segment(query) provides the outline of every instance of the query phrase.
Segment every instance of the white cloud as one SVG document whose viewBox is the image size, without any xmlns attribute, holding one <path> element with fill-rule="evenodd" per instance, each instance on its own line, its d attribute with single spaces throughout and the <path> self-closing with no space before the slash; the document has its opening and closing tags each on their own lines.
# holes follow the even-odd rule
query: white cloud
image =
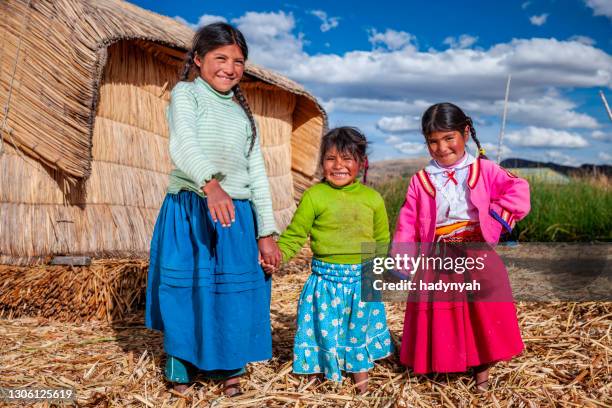
<svg viewBox="0 0 612 408">
<path fill-rule="evenodd" d="M 414 134 L 406 136 L 400 137 L 396 135 L 392 135 L 386 138 L 384 141 L 386 144 L 392 147 L 398 152 L 404 155 L 413 156 L 422 156 L 428 154 L 424 140 L 423 136 L 419 134 Z M 414 140 L 418 140 L 418 142 L 412 141 Z"/>
<path fill-rule="evenodd" d="M 596 119 L 587 114 L 581 113 L 575 111 L 576 106 L 574 102 L 558 96 L 551 96 L 548 95 L 539 97 L 527 99 L 523 98 L 516 100 L 509 100 L 508 105 L 507 119 L 509 123 L 518 123 L 537 126 L 553 128 L 578 128 L 595 129 L 600 126 Z M 463 102 L 459 105 L 470 112 L 501 117 L 503 110 L 504 101 L 498 100 L 493 102 L 480 100 Z"/>
<path fill-rule="evenodd" d="M 529 19 L 532 25 L 541 26 L 545 24 L 549 15 L 548 13 L 545 13 L 538 16 L 536 15 L 530 17 Z"/>
<path fill-rule="evenodd" d="M 411 42 L 415 41 L 416 37 L 409 33 L 403 31 L 399 31 L 388 29 L 383 33 L 379 32 L 375 29 L 371 29 L 369 32 L 369 41 L 375 48 L 381 43 L 386 49 L 394 51 L 403 49 L 407 46 L 411 45 Z"/>
<path fill-rule="evenodd" d="M 587 45 L 592 46 L 596 44 L 595 40 L 587 36 L 581 35 L 573 35 L 567 40 L 570 41 L 574 41 Z"/>
<path fill-rule="evenodd" d="M 531 147 L 547 147 L 570 148 L 579 148 L 589 146 L 588 142 L 580 134 L 547 128 L 542 128 L 529 126 L 520 130 L 509 132 L 505 138 L 511 143 L 518 146 Z"/>
<path fill-rule="evenodd" d="M 267 12 L 262 13 L 254 12 L 247 12 L 244 16 L 232 20 L 232 23 L 236 24 L 243 33 L 248 36 L 250 41 L 260 44 L 265 41 L 273 41 L 278 39 L 293 36 L 291 32 L 295 26 L 295 21 L 292 13 L 278 12 Z"/>
<path fill-rule="evenodd" d="M 216 22 L 227 22 L 226 18 L 222 16 L 204 14 L 199 17 L 198 23 L 194 24 L 189 22 L 181 16 L 175 16 L 174 19 L 188 26 L 194 30 L 196 30 L 200 27 Z"/>
<path fill-rule="evenodd" d="M 492 159 L 497 159 L 498 145 L 493 143 L 486 142 L 481 144 L 484 149 L 485 149 L 486 153 L 487 156 Z M 507 158 L 512 152 L 511 148 L 505 145 L 502 145 L 501 152 L 501 159 Z"/>
<path fill-rule="evenodd" d="M 599 15 L 608 17 L 608 18 L 612 19 L 612 2 L 609 0 L 586 0 L 585 2 L 587 6 L 593 9 L 593 14 L 598 17 Z"/>
<path fill-rule="evenodd" d="M 417 99 L 452 100 L 457 98 L 494 100 L 503 98 L 504 87 L 508 73 L 513 73 L 512 94 L 525 96 L 537 95 L 552 87 L 588 87 L 612 85 L 612 57 L 603 51 L 581 43 L 546 39 L 513 40 L 509 43 L 498 44 L 487 50 L 461 49 L 450 49 L 440 52 L 434 50 L 419 52 L 405 36 L 402 40 L 386 40 L 389 51 L 378 49 L 371 51 L 351 51 L 342 55 L 328 54 L 304 56 L 301 49 L 285 59 L 267 57 L 271 64 L 266 66 L 279 69 L 292 78 L 308 85 L 318 96 L 384 99 L 395 99 L 404 98 Z M 383 40 L 376 33 L 371 37 L 375 44 Z M 295 40 L 287 45 L 292 48 Z"/>
<path fill-rule="evenodd" d="M 519 124 L 553 128 L 569 128 L 598 129 L 600 125 L 596 119 L 587 114 L 581 113 L 575 111 L 576 106 L 574 102 L 556 95 L 547 95 L 538 97 L 509 100 L 507 120 L 509 124 Z M 324 108 L 329 112 L 339 111 L 350 113 L 365 113 L 420 117 L 427 108 L 441 100 L 432 100 L 416 99 L 412 101 L 368 99 L 364 98 L 346 98 L 340 97 L 323 101 Z M 453 101 L 475 120 L 477 127 L 487 124 L 478 116 L 488 116 L 501 119 L 504 101 L 500 99 L 492 101 L 483 99 L 469 100 L 458 99 Z M 380 125 L 390 123 L 388 119 Z"/>
<path fill-rule="evenodd" d="M 321 23 L 320 29 L 322 32 L 326 32 L 338 26 L 340 18 L 338 17 L 328 17 L 326 12 L 319 10 L 314 10 L 309 13 L 317 17 L 321 20 L 322 24 Z"/>
<path fill-rule="evenodd" d="M 606 142 L 612 142 L 612 133 L 606 133 L 602 131 L 598 130 L 591 132 L 591 136 L 593 139 L 600 140 Z"/>
<path fill-rule="evenodd" d="M 471 36 L 467 34 L 462 34 L 457 38 L 449 36 L 442 43 L 449 45 L 450 48 L 457 49 L 463 49 L 471 47 L 478 39 L 478 37 Z"/>
<path fill-rule="evenodd" d="M 308 59 L 303 50 L 304 43 L 302 34 L 294 35 L 293 31 L 295 27 L 295 21 L 292 13 L 278 12 L 248 12 L 239 18 L 232 19 L 232 23 L 246 36 L 250 51 L 249 60 L 269 68 L 278 70 L 287 74 L 291 71 L 291 66 L 307 64 Z M 294 77 L 297 75 L 289 75 Z"/>
<path fill-rule="evenodd" d="M 198 25 L 200 27 L 213 23 L 218 22 L 227 22 L 227 20 L 225 17 L 221 16 L 204 14 L 199 18 Z"/>
<path fill-rule="evenodd" d="M 293 14 L 282 12 L 260 13 L 250 12 L 233 21 L 245 34 L 251 50 L 250 60 L 278 71 L 305 85 L 321 99 L 346 98 L 387 100 L 411 99 L 450 100 L 463 99 L 467 100 L 482 99 L 490 102 L 503 99 L 507 74 L 513 73 L 511 94 L 526 98 L 540 95 L 551 87 L 612 87 L 612 57 L 602 50 L 576 41 L 562 41 L 542 38 L 518 39 L 495 45 L 488 49 L 464 49 L 450 48 L 443 51 L 431 50 L 423 51 L 417 50 L 415 37 L 407 32 L 391 30 L 380 32 L 374 29 L 369 30 L 369 38 L 375 49 L 369 51 L 357 50 L 341 54 L 325 54 L 309 55 L 305 53 L 303 35 L 295 32 L 295 22 Z"/>
<path fill-rule="evenodd" d="M 394 145 L 402 142 L 404 140 L 400 137 L 395 135 L 392 135 L 385 139 L 385 142 L 388 144 Z"/>
<path fill-rule="evenodd" d="M 522 9 L 526 9 L 531 3 L 531 1 L 526 1 L 522 3 L 521 6 Z"/>
<path fill-rule="evenodd" d="M 338 97 L 327 100 L 322 100 L 322 105 L 328 112 L 339 111 L 350 113 L 375 113 L 398 114 L 406 114 L 421 115 L 425 109 L 432 104 L 427 101 L 419 99 L 413 101 L 393 100 L 372 99 L 364 98 L 352 98 Z"/>
<path fill-rule="evenodd" d="M 568 166 L 576 166 L 574 167 L 581 165 L 577 159 L 566 154 L 555 150 L 545 152 L 545 158 L 556 163 Z"/>
<path fill-rule="evenodd" d="M 378 129 L 385 132 L 394 133 L 404 133 L 410 131 L 419 130 L 421 126 L 420 120 L 420 116 L 395 116 L 393 117 L 384 117 L 379 120 L 376 125 Z"/>
<path fill-rule="evenodd" d="M 393 145 L 397 150 L 402 153 L 409 156 L 420 156 L 426 153 L 425 144 L 423 143 L 407 142 L 403 142 Z"/>
<path fill-rule="evenodd" d="M 187 20 L 180 16 L 175 16 L 174 19 L 179 22 L 183 24 L 192 28 L 195 26 L 187 21 Z"/>
<path fill-rule="evenodd" d="M 612 164 L 612 155 L 605 152 L 600 152 L 598 156 L 600 160 L 606 164 Z"/>
</svg>

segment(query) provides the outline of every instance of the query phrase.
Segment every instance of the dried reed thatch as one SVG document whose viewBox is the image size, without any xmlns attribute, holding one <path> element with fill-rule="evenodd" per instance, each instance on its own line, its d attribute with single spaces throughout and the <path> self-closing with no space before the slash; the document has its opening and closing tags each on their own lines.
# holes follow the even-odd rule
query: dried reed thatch
<svg viewBox="0 0 612 408">
<path fill-rule="evenodd" d="M 61 321 L 98 320 L 112 321 L 123 318 L 143 306 L 145 295 L 148 261 L 133 259 L 113 260 L 94 260 L 90 266 L 52 266 L 48 265 L 20 266 L 0 265 L 0 316 L 11 318 L 18 316 L 39 316 Z"/>
<path fill-rule="evenodd" d="M 243 381 L 244 395 L 230 399 L 222 397 L 220 383 L 198 379 L 184 397 L 173 393 L 163 379 L 164 358 L 161 334 L 143 329 L 141 314 L 114 323 L 93 322 L 81 324 L 53 322 L 43 318 L 25 318 L 0 321 L 0 376 L 5 387 L 47 387 L 75 389 L 79 406 L 88 407 L 124 406 L 129 407 L 186 407 L 190 406 L 233 407 L 459 407 L 476 406 L 499 407 L 605 407 L 611 404 L 612 304 L 603 302 L 567 303 L 518 303 L 518 316 L 526 349 L 522 355 L 508 362 L 497 364 L 491 371 L 491 390 L 483 395 L 473 394 L 473 382 L 469 373 L 426 377 L 407 372 L 392 358 L 380 361 L 371 372 L 370 392 L 363 396 L 355 395 L 352 381 L 347 379 L 341 384 L 311 382 L 291 372 L 292 349 L 297 299 L 307 275 L 307 259 L 303 258 L 285 268 L 284 273 L 274 278 L 272 294 L 273 359 L 267 362 L 251 364 Z M 402 332 L 403 304 L 387 304 L 388 324 L 395 340 L 399 342 Z"/>
<path fill-rule="evenodd" d="M 167 150 L 168 137 L 165 113 L 170 90 L 177 81 L 184 53 L 194 32 L 172 19 L 154 14 L 119 0 L 78 1 L 74 0 L 9 0 L 0 2 L 0 106 L 9 109 L 2 119 L 0 170 L 0 263 L 23 264 L 43 262 L 53 254 L 86 254 L 98 257 L 146 257 L 156 214 L 163 198 L 171 164 Z M 299 85 L 265 69 L 248 64 L 243 85 L 259 123 L 262 147 L 270 176 L 276 218 L 281 228 L 287 224 L 295 208 L 295 200 L 316 178 L 316 161 L 321 136 L 326 124 L 325 113 L 316 100 Z"/>
</svg>

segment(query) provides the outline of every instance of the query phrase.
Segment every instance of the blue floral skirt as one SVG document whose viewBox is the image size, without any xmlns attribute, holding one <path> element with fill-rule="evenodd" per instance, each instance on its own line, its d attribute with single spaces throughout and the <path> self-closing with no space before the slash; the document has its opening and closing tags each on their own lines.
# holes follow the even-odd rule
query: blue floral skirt
<svg viewBox="0 0 612 408">
<path fill-rule="evenodd" d="M 294 344 L 293 372 L 299 374 L 307 374 L 324 373 L 327 380 L 342 381 L 342 372 L 366 372 L 374 366 L 374 361 L 389 356 L 393 351 L 393 345 L 386 321 L 385 309 L 382 302 L 362 302 L 361 297 L 361 264 L 334 264 L 312 259 L 312 272 L 302 290 L 298 306 L 297 329 Z"/>
</svg>

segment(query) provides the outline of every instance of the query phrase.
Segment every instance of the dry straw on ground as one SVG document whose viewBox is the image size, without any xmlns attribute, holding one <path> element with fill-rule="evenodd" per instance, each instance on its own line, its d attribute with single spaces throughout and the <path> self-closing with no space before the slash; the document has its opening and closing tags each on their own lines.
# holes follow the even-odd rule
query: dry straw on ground
<svg viewBox="0 0 612 408">
<path fill-rule="evenodd" d="M 143 327 L 141 313 L 110 323 L 56 323 L 43 318 L 0 319 L 0 376 L 5 387 L 70 387 L 76 390 L 78 405 L 86 407 L 127 406 L 136 407 L 307 407 L 370 407 L 489 406 L 494 407 L 587 406 L 591 407 L 610 406 L 612 382 L 611 364 L 612 352 L 612 302 L 564 303 L 518 303 L 518 313 L 526 351 L 513 361 L 498 364 L 492 371 L 491 391 L 481 396 L 473 394 L 473 384 L 469 374 L 441 375 L 426 377 L 407 374 L 394 358 L 380 362 L 371 373 L 371 389 L 366 396 L 356 396 L 349 379 L 338 386 L 330 382 L 310 383 L 303 377 L 291 374 L 291 351 L 294 331 L 296 302 L 303 283 L 307 276 L 307 259 L 302 258 L 286 267 L 274 280 L 272 309 L 274 357 L 270 362 L 249 365 L 248 374 L 243 381 L 244 395 L 230 399 L 222 397 L 219 384 L 203 380 L 198 380 L 184 397 L 170 391 L 162 376 L 163 355 L 162 336 Z M 403 314 L 403 304 L 389 304 L 387 308 L 389 325 L 396 340 L 400 340 Z"/>
</svg>

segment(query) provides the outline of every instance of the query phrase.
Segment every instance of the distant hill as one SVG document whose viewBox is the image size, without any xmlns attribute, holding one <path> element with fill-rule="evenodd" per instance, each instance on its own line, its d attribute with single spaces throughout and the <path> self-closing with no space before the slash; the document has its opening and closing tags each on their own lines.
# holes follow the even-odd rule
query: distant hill
<svg viewBox="0 0 612 408">
<path fill-rule="evenodd" d="M 500 166 L 507 168 L 549 168 L 565 175 L 591 175 L 595 174 L 600 175 L 612 176 L 612 166 L 608 165 L 604 165 L 584 164 L 579 167 L 567 166 L 558 164 L 551 162 L 541 162 L 515 158 L 510 158 L 502 161 Z"/>
<path fill-rule="evenodd" d="M 399 177 L 409 178 L 420 169 L 426 166 L 430 159 L 427 157 L 421 157 L 412 159 L 397 159 L 372 162 L 368 172 L 368 182 L 379 183 L 391 179 Z M 591 175 L 595 174 L 600 175 L 612 176 L 612 166 L 606 165 L 602 165 L 584 164 L 579 167 L 566 166 L 550 162 L 541 162 L 515 158 L 506 159 L 501 162 L 502 167 L 509 168 L 548 168 L 564 175 L 571 176 Z"/>
<path fill-rule="evenodd" d="M 368 182 L 379 183 L 391 179 L 399 177 L 409 178 L 420 169 L 426 166 L 430 159 L 426 157 L 420 157 L 422 158 L 406 159 L 397 159 L 372 162 L 370 165 L 368 172 Z"/>
</svg>

